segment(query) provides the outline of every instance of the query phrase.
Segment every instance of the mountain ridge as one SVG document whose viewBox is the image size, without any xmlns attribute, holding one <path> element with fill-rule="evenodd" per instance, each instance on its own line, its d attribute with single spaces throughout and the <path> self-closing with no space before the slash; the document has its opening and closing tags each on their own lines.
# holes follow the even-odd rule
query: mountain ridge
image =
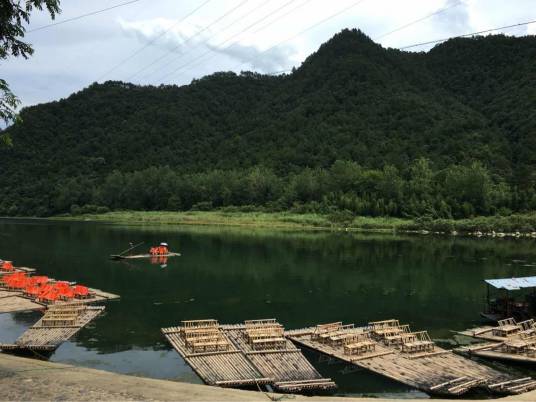
<svg viewBox="0 0 536 402">
<path fill-rule="evenodd" d="M 437 176 L 453 165 L 468 166 L 476 161 L 486 168 L 495 185 L 506 183 L 512 191 L 523 191 L 521 198 L 532 197 L 536 180 L 533 173 L 536 162 L 535 104 L 536 100 L 534 57 L 536 53 L 536 37 L 513 38 L 500 35 L 446 41 L 424 54 L 382 48 L 359 30 L 343 30 L 321 46 L 289 75 L 269 76 L 248 72 L 240 73 L 221 72 L 204 77 L 184 86 L 142 86 L 116 81 L 94 84 L 61 100 L 26 108 L 21 113 L 23 122 L 7 129 L 16 144 L 10 149 L 0 150 L 0 188 L 11 195 L 0 202 L 0 213 L 48 214 L 66 211 L 54 206 L 61 183 L 76 178 L 97 189 L 115 170 L 124 174 L 159 166 L 168 166 L 179 175 L 192 175 L 220 169 L 250 171 L 259 165 L 284 180 L 307 169 L 329 169 L 338 161 L 352 161 L 365 169 L 380 170 L 389 165 L 399 170 L 402 177 L 409 175 L 408 167 L 419 158 L 426 158 Z M 36 199 L 23 208 L 17 205 L 20 197 Z M 507 206 L 514 210 L 520 209 L 513 201 Z"/>
</svg>

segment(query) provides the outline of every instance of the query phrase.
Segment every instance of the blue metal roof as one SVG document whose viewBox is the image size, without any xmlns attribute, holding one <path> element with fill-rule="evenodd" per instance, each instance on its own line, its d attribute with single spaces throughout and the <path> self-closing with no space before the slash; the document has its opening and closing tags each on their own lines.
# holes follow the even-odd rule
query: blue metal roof
<svg viewBox="0 0 536 402">
<path fill-rule="evenodd" d="M 531 288 L 536 287 L 536 276 L 531 277 L 510 278 L 498 279 L 486 279 L 485 282 L 494 287 L 498 289 L 514 290 L 518 290 L 524 288 Z"/>
</svg>

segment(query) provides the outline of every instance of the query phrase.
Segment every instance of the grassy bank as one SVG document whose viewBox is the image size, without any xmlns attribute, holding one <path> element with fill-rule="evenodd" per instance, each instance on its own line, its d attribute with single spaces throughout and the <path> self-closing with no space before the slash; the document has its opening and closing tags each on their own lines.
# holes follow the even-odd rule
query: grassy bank
<svg viewBox="0 0 536 402">
<path fill-rule="evenodd" d="M 212 211 L 192 211 L 180 212 L 158 211 L 116 211 L 103 214 L 85 214 L 81 215 L 56 217 L 55 219 L 80 220 L 86 220 L 119 223 L 142 224 L 168 224 L 201 225 L 244 226 L 289 229 L 324 229 L 339 228 L 342 226 L 331 221 L 329 216 L 320 214 L 302 214 L 286 212 L 276 212 L 272 213 L 260 212 L 234 212 Z M 412 221 L 394 218 L 382 218 L 356 217 L 350 226 L 356 229 L 393 230 L 403 224 L 408 224 Z"/>
<path fill-rule="evenodd" d="M 409 225 L 413 221 L 405 219 L 391 218 L 354 217 L 350 222 L 334 222 L 331 216 L 319 214 L 302 214 L 286 212 L 276 212 L 272 213 L 260 212 L 239 212 L 205 211 L 170 212 L 166 211 L 116 211 L 103 214 L 88 214 L 56 217 L 53 219 L 78 220 L 86 220 L 119 223 L 140 224 L 168 224 L 201 225 L 245 226 L 288 229 L 339 229 L 343 227 L 349 227 L 353 229 L 388 231 L 399 229 L 403 225 Z"/>
<path fill-rule="evenodd" d="M 424 231 L 450 234 L 454 232 L 462 234 L 499 234 L 514 235 L 518 232 L 524 234 L 536 232 L 536 213 L 522 214 L 507 216 L 478 217 L 460 220 L 438 219 L 434 220 L 425 218 L 407 219 L 388 217 L 360 217 L 314 214 L 302 214 L 287 212 L 245 212 L 199 211 L 176 212 L 160 211 L 117 211 L 103 214 L 90 214 L 56 217 L 61 220 L 85 220 L 115 223 L 140 224 L 168 224 L 201 225 L 244 226 L 264 228 L 291 229 L 343 229 L 377 231 Z"/>
</svg>

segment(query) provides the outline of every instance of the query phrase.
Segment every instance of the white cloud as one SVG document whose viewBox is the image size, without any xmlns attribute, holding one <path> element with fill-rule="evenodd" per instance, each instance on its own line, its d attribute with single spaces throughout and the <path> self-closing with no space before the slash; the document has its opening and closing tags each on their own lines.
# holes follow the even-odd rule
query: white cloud
<svg viewBox="0 0 536 402">
<path fill-rule="evenodd" d="M 328 2 L 324 0 L 298 0 L 283 7 L 289 0 L 250 0 L 223 18 L 218 19 L 240 4 L 243 0 L 214 0 L 188 16 L 206 0 L 180 2 L 173 0 L 161 0 L 150 4 L 144 1 L 30 34 L 25 38 L 34 45 L 35 53 L 29 60 L 12 58 L 3 62 L 1 76 L 8 81 L 25 105 L 57 99 L 84 88 L 103 74 L 103 79 L 127 80 L 132 76 L 135 83 L 164 83 L 188 84 L 192 79 L 218 71 L 253 69 L 262 72 L 278 71 L 298 65 L 322 43 L 344 28 L 359 28 L 373 38 L 414 21 L 445 7 L 455 4 L 456 0 L 364 0 L 336 17 L 316 26 L 322 20 L 354 4 L 358 0 L 340 0 Z M 398 47 L 536 19 L 533 0 L 463 0 L 461 4 L 452 7 L 443 13 L 411 25 L 381 39 L 380 43 L 386 47 Z M 89 2 L 63 2 L 58 21 L 110 6 L 113 0 L 96 0 Z M 515 29 L 505 30 L 505 34 L 519 35 L 536 34 L 536 24 Z M 29 29 L 41 26 L 51 22 L 45 12 L 36 13 Z M 416 51 L 428 50 L 431 46 L 411 48 Z M 143 46 L 154 40 L 152 44 L 136 54 Z M 282 46 L 271 47 L 282 41 Z"/>
<path fill-rule="evenodd" d="M 291 68 L 292 66 L 292 58 L 296 53 L 295 49 L 290 46 L 284 46 L 272 48 L 265 51 L 261 51 L 257 47 L 250 45 L 243 45 L 239 43 L 234 43 L 227 47 L 219 47 L 208 44 L 206 45 L 214 51 L 231 57 L 242 63 L 239 67 L 243 70 L 250 68 L 258 70 L 263 73 L 270 73 Z"/>
<path fill-rule="evenodd" d="M 154 41 L 152 45 L 178 51 L 184 50 L 187 47 L 191 47 L 197 44 L 203 39 L 203 35 L 196 35 L 203 28 L 189 23 L 184 23 L 180 24 L 176 21 L 164 18 L 159 18 L 146 20 L 130 21 L 126 21 L 122 18 L 118 18 L 118 23 L 123 32 L 128 35 L 136 37 L 141 44 L 145 44 L 149 42 Z"/>
<path fill-rule="evenodd" d="M 441 28 L 447 32 L 468 32 L 471 28 L 469 12 L 466 1 L 460 0 L 446 0 L 444 7 L 446 11 L 432 17 L 431 21 L 437 28 Z"/>
</svg>

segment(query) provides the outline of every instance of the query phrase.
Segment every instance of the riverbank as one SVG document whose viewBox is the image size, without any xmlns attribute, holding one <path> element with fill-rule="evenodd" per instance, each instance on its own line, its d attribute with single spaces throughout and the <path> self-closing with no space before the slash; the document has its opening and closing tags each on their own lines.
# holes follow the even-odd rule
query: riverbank
<svg viewBox="0 0 536 402">
<path fill-rule="evenodd" d="M 498 237 L 536 237 L 536 212 L 506 216 L 500 216 L 478 217 L 458 220 L 448 219 L 433 219 L 421 218 L 411 219 L 388 217 L 375 217 L 353 216 L 344 213 L 331 215 L 310 213 L 302 214 L 287 212 L 231 212 L 215 210 L 217 211 L 190 211 L 180 212 L 158 211 L 117 211 L 100 214 L 91 214 L 58 216 L 51 219 L 60 220 L 78 220 L 128 224 L 166 224 L 199 225 L 239 226 L 278 229 L 303 230 L 342 230 L 388 232 L 416 232 L 424 234 L 432 233 L 454 235 L 464 235 Z"/>
<path fill-rule="evenodd" d="M 311 213 L 303 214 L 288 212 L 237 212 L 215 211 L 190 211 L 180 212 L 158 211 L 115 211 L 102 214 L 91 214 L 60 216 L 51 218 L 57 220 L 73 220 L 96 221 L 112 223 L 135 224 L 172 224 L 191 225 L 244 226 L 264 228 L 319 230 L 349 228 L 356 230 L 392 231 L 411 223 L 411 220 L 396 218 L 391 218 L 354 217 L 351 222 L 343 223 L 332 222 L 330 215 L 315 214 Z"/>
<path fill-rule="evenodd" d="M 2 400 L 18 401 L 51 400 L 64 400 L 93 401 L 104 400 L 127 401 L 251 401 L 251 402 L 289 399 L 299 401 L 338 402 L 351 402 L 386 401 L 390 399 L 341 397 L 307 397 L 299 395 L 281 395 L 222 388 L 193 384 L 131 376 L 92 369 L 19 357 L 0 353 L 0 387 L 2 391 Z M 522 395 L 508 397 L 500 400 L 515 401 L 536 401 L 536 390 Z"/>
</svg>

